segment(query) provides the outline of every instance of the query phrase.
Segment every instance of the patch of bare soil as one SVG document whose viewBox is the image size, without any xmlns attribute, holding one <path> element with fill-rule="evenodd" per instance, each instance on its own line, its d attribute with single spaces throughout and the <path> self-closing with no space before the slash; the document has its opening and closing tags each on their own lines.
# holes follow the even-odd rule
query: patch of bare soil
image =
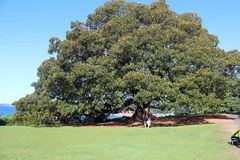
<svg viewBox="0 0 240 160">
<path fill-rule="evenodd" d="M 237 121 L 235 120 L 238 118 L 234 118 L 230 115 L 226 115 L 228 114 L 224 115 L 229 118 L 227 119 L 208 119 L 206 120 L 210 123 L 218 124 L 222 126 L 222 128 L 228 132 L 232 132 L 231 133 L 239 127 L 239 125 Z"/>
</svg>

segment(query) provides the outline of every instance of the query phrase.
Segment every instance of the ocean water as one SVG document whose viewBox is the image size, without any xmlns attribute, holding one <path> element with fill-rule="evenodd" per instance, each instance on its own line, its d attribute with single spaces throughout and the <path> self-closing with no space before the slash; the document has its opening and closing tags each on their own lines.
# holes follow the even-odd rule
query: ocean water
<svg viewBox="0 0 240 160">
<path fill-rule="evenodd" d="M 16 111 L 16 110 L 15 106 L 9 105 L 0 105 L 0 117 L 4 116 L 5 115 L 13 115 Z M 121 116 L 115 116 L 111 115 L 106 119 L 110 119 L 121 118 Z"/>
<path fill-rule="evenodd" d="M 15 106 L 9 105 L 0 105 L 0 117 L 1 117 L 5 115 L 13 115 L 16 111 L 16 110 Z M 112 119 L 121 118 L 121 116 L 117 116 L 109 115 L 111 116 L 107 117 L 107 119 Z"/>
<path fill-rule="evenodd" d="M 106 118 L 108 119 L 114 119 L 121 118 L 121 116 L 115 116 L 111 115 Z"/>
<path fill-rule="evenodd" d="M 0 117 L 4 116 L 5 115 L 13 115 L 16 111 L 16 110 L 15 106 L 9 105 L 0 105 Z"/>
</svg>

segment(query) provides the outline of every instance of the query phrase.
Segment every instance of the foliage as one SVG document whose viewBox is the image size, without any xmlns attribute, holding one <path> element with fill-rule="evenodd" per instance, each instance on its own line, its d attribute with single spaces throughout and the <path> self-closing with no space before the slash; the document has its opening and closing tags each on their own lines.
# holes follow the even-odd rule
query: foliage
<svg viewBox="0 0 240 160">
<path fill-rule="evenodd" d="M 0 118 L 0 127 L 2 125 L 6 125 L 6 122 L 4 120 Z"/>
<path fill-rule="evenodd" d="M 52 57 L 42 63 L 38 70 L 39 80 L 32 84 L 35 88 L 35 92 L 16 102 L 17 112 L 14 116 L 14 121 L 29 121 L 39 124 L 52 123 L 58 121 L 66 122 L 78 115 L 83 114 L 95 115 L 100 122 L 110 114 L 126 108 L 133 108 L 139 116 L 145 108 L 153 107 L 158 108 L 179 108 L 189 107 L 193 113 L 208 113 L 225 112 L 230 108 L 239 112 L 239 92 L 237 83 L 239 78 L 239 52 L 235 50 L 226 52 L 218 47 L 219 40 L 216 36 L 208 33 L 207 29 L 202 27 L 202 19 L 194 13 L 188 13 L 178 14 L 171 10 L 164 0 L 159 0 L 149 5 L 127 2 L 123 0 L 112 0 L 97 8 L 95 12 L 89 15 L 86 23 L 76 21 L 71 23 L 71 30 L 66 32 L 66 40 L 61 40 L 55 37 L 50 39 L 49 52 Z"/>
<path fill-rule="evenodd" d="M 1 117 L 0 120 L 0 125 L 11 125 L 12 124 L 12 120 L 10 115 L 5 115 Z"/>
</svg>

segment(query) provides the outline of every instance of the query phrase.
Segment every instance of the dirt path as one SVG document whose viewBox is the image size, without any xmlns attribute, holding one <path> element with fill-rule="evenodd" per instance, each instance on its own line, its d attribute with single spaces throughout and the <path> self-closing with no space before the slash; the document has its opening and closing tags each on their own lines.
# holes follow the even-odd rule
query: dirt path
<svg viewBox="0 0 240 160">
<path fill-rule="evenodd" d="M 222 124 L 222 125 L 226 130 L 231 132 L 231 133 L 235 130 L 240 127 L 240 120 L 238 116 L 238 115 L 231 114 L 227 114 L 228 117 L 232 119 L 229 124 Z"/>
<path fill-rule="evenodd" d="M 229 117 L 226 119 L 210 119 L 206 120 L 210 123 L 213 123 L 218 124 L 222 127 L 222 131 L 224 131 L 218 136 L 221 136 L 225 138 L 227 140 L 226 145 L 230 145 L 229 142 L 230 142 L 230 138 L 232 135 L 234 130 L 238 129 L 240 126 L 240 120 L 238 115 L 234 114 L 224 114 L 224 116 Z M 230 150 L 226 151 L 229 152 L 237 157 L 240 155 L 240 149 L 235 146 L 232 146 Z"/>
<path fill-rule="evenodd" d="M 227 117 L 229 118 L 225 119 L 208 119 L 206 120 L 210 123 L 213 123 L 221 125 L 224 131 L 225 130 L 227 132 L 232 134 L 234 130 L 235 130 L 240 127 L 240 120 L 238 116 L 239 115 L 233 114 L 223 114 Z"/>
</svg>

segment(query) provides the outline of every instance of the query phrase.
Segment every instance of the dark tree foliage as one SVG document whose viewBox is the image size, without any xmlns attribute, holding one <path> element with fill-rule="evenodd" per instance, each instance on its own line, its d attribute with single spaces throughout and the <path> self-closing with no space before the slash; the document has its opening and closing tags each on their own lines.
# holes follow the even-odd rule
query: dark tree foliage
<svg viewBox="0 0 240 160">
<path fill-rule="evenodd" d="M 194 13 L 178 14 L 171 10 L 164 0 L 159 0 L 149 5 L 127 2 L 123 0 L 112 0 L 97 8 L 95 12 L 89 15 L 86 23 L 76 22 L 71 22 L 71 30 L 67 32 L 65 41 L 54 37 L 50 39 L 49 52 L 54 57 L 44 61 L 38 70 L 39 81 L 32 84 L 35 88 L 35 92 L 14 103 L 17 109 L 14 119 L 20 122 L 29 121 L 38 124 L 52 123 L 57 120 L 67 122 L 80 114 L 94 114 L 99 121 L 111 114 L 127 108 L 134 109 L 140 115 L 144 109 L 152 107 L 162 109 L 190 107 L 193 113 L 210 113 L 225 112 L 230 109 L 235 112 L 239 111 L 240 98 L 239 77 L 239 52 L 235 50 L 227 52 L 217 47 L 219 42 L 217 37 L 208 33 L 207 29 L 202 27 L 202 19 Z"/>
</svg>

